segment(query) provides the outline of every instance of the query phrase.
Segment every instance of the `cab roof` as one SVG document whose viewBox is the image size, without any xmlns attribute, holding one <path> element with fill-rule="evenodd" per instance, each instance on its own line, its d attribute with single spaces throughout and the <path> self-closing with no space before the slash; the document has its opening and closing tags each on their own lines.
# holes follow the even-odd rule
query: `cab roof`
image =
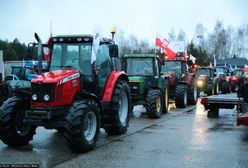
<svg viewBox="0 0 248 168">
<path fill-rule="evenodd" d="M 93 41 L 94 36 L 89 34 L 84 34 L 80 35 L 59 35 L 51 38 L 53 43 L 92 43 Z M 105 38 L 101 38 L 100 40 L 100 44 L 112 44 L 114 43 L 112 39 Z"/>
</svg>

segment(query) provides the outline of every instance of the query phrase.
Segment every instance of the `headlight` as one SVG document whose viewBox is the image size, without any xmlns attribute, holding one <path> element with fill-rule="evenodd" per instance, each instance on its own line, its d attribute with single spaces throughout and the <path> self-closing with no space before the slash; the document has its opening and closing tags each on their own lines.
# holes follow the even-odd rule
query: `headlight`
<svg viewBox="0 0 248 168">
<path fill-rule="evenodd" d="M 44 95 L 44 100 L 47 101 L 51 100 L 50 99 L 50 96 L 47 94 Z"/>
<path fill-rule="evenodd" d="M 203 81 L 202 80 L 198 80 L 197 83 L 198 86 L 202 86 L 203 85 Z"/>
<path fill-rule="evenodd" d="M 32 100 L 35 101 L 37 100 L 37 94 L 33 94 L 32 96 Z"/>
</svg>

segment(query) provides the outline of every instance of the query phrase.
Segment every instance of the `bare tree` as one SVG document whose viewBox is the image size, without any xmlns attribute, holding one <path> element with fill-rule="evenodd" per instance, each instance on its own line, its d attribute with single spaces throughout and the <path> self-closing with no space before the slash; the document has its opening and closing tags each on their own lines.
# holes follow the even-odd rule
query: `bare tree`
<svg viewBox="0 0 248 168">
<path fill-rule="evenodd" d="M 171 29 L 171 32 L 168 33 L 168 40 L 171 41 L 175 41 L 176 40 L 176 36 L 175 31 L 174 29 Z"/>
<path fill-rule="evenodd" d="M 177 40 L 180 41 L 186 41 L 186 36 L 185 32 L 181 29 L 179 32 L 178 37 L 177 35 Z"/>
</svg>

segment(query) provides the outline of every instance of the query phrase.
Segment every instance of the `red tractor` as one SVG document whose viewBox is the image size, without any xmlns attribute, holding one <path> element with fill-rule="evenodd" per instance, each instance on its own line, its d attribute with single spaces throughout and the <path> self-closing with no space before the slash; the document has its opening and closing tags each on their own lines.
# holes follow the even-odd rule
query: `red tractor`
<svg viewBox="0 0 248 168">
<path fill-rule="evenodd" d="M 232 75 L 230 79 L 231 86 L 232 92 L 237 92 L 239 86 L 239 82 L 240 80 L 243 76 L 246 71 L 246 73 L 248 72 L 248 68 L 240 68 L 232 72 Z"/>
<path fill-rule="evenodd" d="M 130 115 L 131 111 L 130 92 L 128 77 L 123 71 L 119 71 L 114 68 L 114 58 L 118 56 L 118 46 L 114 43 L 113 39 L 100 39 L 96 36 L 86 35 L 71 35 L 67 36 L 58 36 L 50 38 L 49 47 L 51 49 L 49 63 L 47 72 L 36 77 L 31 82 L 31 87 L 19 88 L 14 92 L 15 96 L 6 100 L 0 109 L 0 139 L 6 144 L 10 146 L 18 146 L 27 144 L 33 138 L 37 126 L 42 126 L 48 129 L 55 129 L 63 131 L 70 149 L 81 152 L 85 152 L 94 148 L 100 131 L 100 127 L 104 128 L 108 134 L 122 134 L 126 132 L 129 125 Z M 42 45 L 40 39 L 36 33 L 36 38 L 38 42 L 38 60 L 41 60 L 42 54 Z"/>
<path fill-rule="evenodd" d="M 224 66 L 218 66 L 214 67 L 214 76 L 216 76 L 219 80 L 219 86 L 222 93 L 222 94 L 231 93 L 232 89 L 231 91 L 231 74 L 230 69 Z"/>
<path fill-rule="evenodd" d="M 165 62 L 162 66 L 161 72 L 166 76 L 168 77 L 170 85 L 169 84 L 170 90 L 169 98 L 175 99 L 175 103 L 176 107 L 180 108 L 184 108 L 188 105 L 194 105 L 197 103 L 198 95 L 199 90 L 198 90 L 194 73 L 190 73 L 187 59 L 184 52 L 178 52 L 175 57 L 176 58 L 170 59 L 168 59 L 165 55 Z"/>
</svg>

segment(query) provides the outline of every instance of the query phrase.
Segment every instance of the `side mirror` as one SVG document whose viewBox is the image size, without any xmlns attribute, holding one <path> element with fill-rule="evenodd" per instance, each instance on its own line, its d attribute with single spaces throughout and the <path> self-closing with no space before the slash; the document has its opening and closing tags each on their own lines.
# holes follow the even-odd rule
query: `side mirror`
<svg viewBox="0 0 248 168">
<path fill-rule="evenodd" d="M 35 52 L 37 48 L 37 43 L 28 43 L 27 54 L 28 57 L 32 58 L 37 54 Z"/>
<path fill-rule="evenodd" d="M 110 57 L 116 58 L 114 57 L 119 57 L 118 49 L 118 45 L 109 45 L 109 53 Z"/>
<path fill-rule="evenodd" d="M 43 46 L 43 52 L 46 56 L 47 55 L 50 53 L 50 48 L 45 46 Z"/>
</svg>

